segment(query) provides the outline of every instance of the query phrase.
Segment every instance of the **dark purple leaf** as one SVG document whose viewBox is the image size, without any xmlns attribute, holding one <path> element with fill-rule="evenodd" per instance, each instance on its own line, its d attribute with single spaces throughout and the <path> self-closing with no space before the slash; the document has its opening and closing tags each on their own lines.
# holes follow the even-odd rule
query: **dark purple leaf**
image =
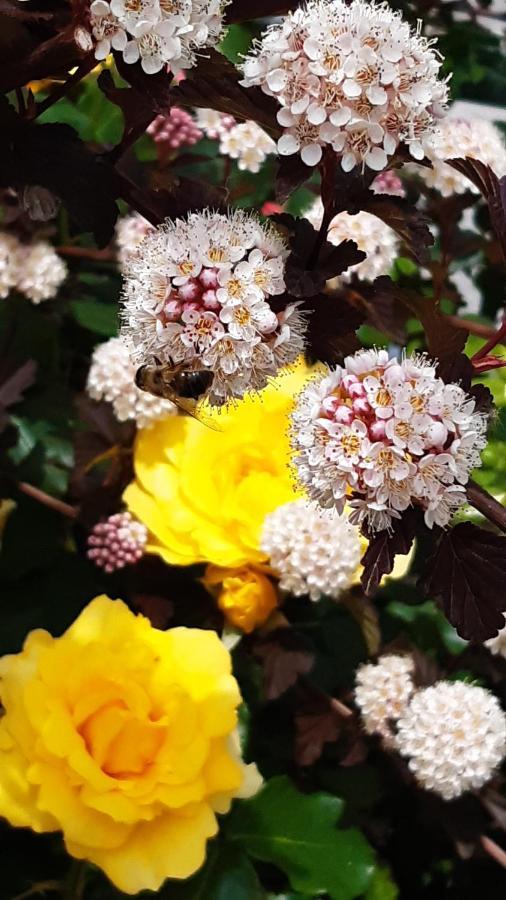
<svg viewBox="0 0 506 900">
<path fill-rule="evenodd" d="M 495 636 L 504 625 L 504 614 L 506 610 L 506 537 L 499 536 L 469 523 L 464 523 L 456 526 L 442 535 L 435 553 L 428 563 L 423 582 L 425 592 L 439 601 L 446 616 L 462 638 L 482 642 Z"/>
<path fill-rule="evenodd" d="M 234 65 L 216 51 L 211 49 L 199 61 L 198 65 L 191 71 L 191 75 L 172 91 L 172 101 L 174 105 L 195 108 L 210 108 L 232 116 L 240 121 L 253 120 L 276 140 L 283 131 L 277 122 L 276 116 L 278 105 L 274 98 L 266 96 L 259 87 L 246 88 L 240 84 L 241 74 Z"/>
<path fill-rule="evenodd" d="M 437 374 L 447 383 L 453 383 L 460 384 L 464 390 L 469 391 L 473 375 L 473 366 L 469 358 L 464 353 L 458 352 L 445 355 L 438 363 Z"/>
<path fill-rule="evenodd" d="M 448 318 L 441 313 L 436 299 L 423 296 L 414 290 L 402 287 L 389 279 L 392 296 L 396 301 L 410 311 L 412 315 L 420 320 L 424 328 L 429 352 L 435 358 L 442 359 L 449 355 L 462 352 L 467 339 L 467 332 L 463 329 L 455 327 Z M 386 282 L 383 278 L 385 288 L 386 290 Z"/>
<path fill-rule="evenodd" d="M 306 336 L 308 357 L 312 360 L 324 362 L 331 365 L 341 361 L 343 357 L 352 353 L 359 349 L 360 345 L 355 333 L 358 327 L 363 323 L 365 316 L 361 311 L 347 303 L 345 292 L 338 292 L 333 294 L 319 294 L 309 300 L 300 308 L 308 313 L 308 323 Z"/>
<path fill-rule="evenodd" d="M 297 713 L 295 720 L 296 731 L 295 750 L 295 759 L 299 766 L 311 766 L 319 759 L 326 744 L 335 742 L 339 736 L 340 725 L 337 714 L 327 699 L 313 700 L 311 706 Z"/>
<path fill-rule="evenodd" d="M 306 674 L 313 668 L 314 656 L 304 639 L 287 627 L 272 633 L 268 638 L 257 643 L 254 649 L 255 656 L 261 659 L 263 667 L 265 697 L 269 700 L 275 700 L 296 683 L 300 676 Z"/>
<path fill-rule="evenodd" d="M 286 263 L 285 272 L 285 282 L 288 293 L 297 298 L 305 298 L 314 297 L 324 290 L 327 281 L 339 275 L 350 267 L 360 262 L 365 258 L 365 254 L 357 249 L 357 245 L 351 240 L 342 242 L 337 246 L 324 241 L 320 247 L 319 234 L 306 218 L 295 218 L 284 212 L 270 217 L 288 231 L 291 253 Z"/>
<path fill-rule="evenodd" d="M 21 5 L 17 0 L 0 0 L 0 16 L 5 16 L 18 19 L 26 22 L 49 21 L 53 20 L 55 16 L 55 12 L 26 8 L 25 4 Z"/>
<path fill-rule="evenodd" d="M 482 194 L 488 204 L 491 223 L 501 246 L 504 258 L 506 261 L 506 176 L 498 179 L 492 168 L 479 160 L 466 157 L 446 160 L 446 163 L 471 180 Z"/>
<path fill-rule="evenodd" d="M 168 110 L 169 80 L 164 93 L 165 106 L 161 106 L 162 100 L 155 96 L 140 91 L 133 86 L 127 89 L 116 87 L 111 74 L 109 70 L 103 70 L 98 79 L 98 85 L 109 101 L 118 106 L 123 114 L 124 124 L 124 130 L 120 146 L 130 146 L 137 137 L 141 136 L 160 110 Z M 165 83 L 167 78 L 164 72 Z M 120 151 L 117 155 L 122 155 Z"/>
<path fill-rule="evenodd" d="M 349 291 L 354 299 L 359 299 L 367 312 L 367 317 L 372 325 L 389 336 L 392 340 L 401 345 L 405 345 L 406 341 L 405 323 L 409 315 L 408 309 L 399 302 L 391 288 L 393 283 L 387 276 L 381 276 L 371 284 L 362 281 L 353 283 Z"/>
<path fill-rule="evenodd" d="M 306 166 L 298 154 L 294 154 L 289 156 L 282 156 L 278 157 L 278 166 L 275 181 L 275 192 L 276 200 L 281 204 L 285 203 L 294 191 L 301 187 L 313 175 L 313 168 Z"/>
<path fill-rule="evenodd" d="M 391 532 L 385 530 L 370 536 L 368 547 L 361 561 L 364 568 L 361 578 L 361 582 L 366 595 L 370 596 L 375 593 L 384 575 L 388 575 L 392 571 L 397 553 L 404 555 L 409 552 L 415 536 L 416 524 L 416 513 L 414 509 L 407 509 L 398 520 L 393 520 Z"/>
<path fill-rule="evenodd" d="M 382 195 L 374 195 L 369 192 L 369 198 L 362 208 L 369 213 L 378 217 L 397 233 L 418 263 L 423 264 L 428 261 L 428 248 L 434 244 L 434 238 L 428 226 L 429 221 L 424 214 L 417 209 L 412 203 L 405 199 L 396 197 L 386 197 Z"/>
<path fill-rule="evenodd" d="M 20 188 L 30 184 L 44 187 L 60 198 L 67 209 L 72 221 L 80 231 L 92 231 L 99 246 L 105 246 L 111 239 L 118 212 L 116 204 L 117 186 L 114 169 L 104 160 L 90 152 L 69 125 L 55 124 L 38 125 L 20 118 L 4 97 L 0 98 L 0 129 L 9 135 L 9 140 L 0 141 L 0 186 Z"/>
<path fill-rule="evenodd" d="M 72 22 L 60 30 L 57 34 L 45 41 L 37 44 L 28 52 L 16 54 L 6 61 L 2 60 L 0 67 L 0 91 L 7 92 L 17 87 L 23 86 L 34 80 L 45 78 L 50 73 L 60 72 L 65 73 L 80 63 L 85 55 L 78 48 L 74 38 L 75 24 Z"/>
<path fill-rule="evenodd" d="M 25 391 L 34 383 L 37 369 L 37 365 L 34 360 L 28 360 L 11 375 L 4 379 L 0 386 L 0 408 L 5 409 L 19 402 L 22 398 Z"/>
</svg>

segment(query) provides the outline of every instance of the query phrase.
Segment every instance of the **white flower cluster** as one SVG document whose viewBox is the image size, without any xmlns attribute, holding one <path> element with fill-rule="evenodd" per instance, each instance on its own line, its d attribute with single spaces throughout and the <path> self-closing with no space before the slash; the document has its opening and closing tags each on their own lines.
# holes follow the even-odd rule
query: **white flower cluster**
<svg viewBox="0 0 506 900">
<path fill-rule="evenodd" d="M 290 304 L 281 312 L 275 315 L 267 299 L 285 292 L 284 265 L 288 251 L 284 241 L 272 226 L 263 224 L 255 217 L 240 210 L 226 215 L 208 211 L 189 215 L 186 220 L 168 221 L 145 238 L 140 253 L 128 260 L 126 267 L 124 298 L 123 332 L 129 343 L 133 361 L 140 365 L 156 358 L 162 363 L 188 363 L 211 370 L 215 376 L 207 399 L 214 405 L 221 405 L 233 398 L 241 398 L 248 390 L 260 390 L 281 367 L 295 360 L 302 350 L 305 323 L 295 304 Z"/>
<path fill-rule="evenodd" d="M 485 645 L 490 652 L 494 655 L 501 656 L 506 659 L 506 624 L 494 638 L 485 641 Z"/>
<path fill-rule="evenodd" d="M 415 689 L 413 680 L 414 662 L 410 656 L 384 655 L 379 660 L 377 664 L 369 663 L 360 666 L 356 675 L 355 700 L 360 710 L 365 729 L 368 734 L 380 734 L 389 745 L 393 742 L 394 736 L 392 725 L 405 711 Z"/>
<path fill-rule="evenodd" d="M 334 510 L 321 510 L 302 498 L 282 505 L 266 517 L 261 538 L 261 549 L 269 555 L 271 566 L 278 576 L 281 589 L 295 596 L 308 595 L 314 602 L 325 596 L 335 599 L 353 583 L 361 557 L 361 543 L 358 530 Z"/>
<path fill-rule="evenodd" d="M 229 157 L 238 161 L 238 168 L 242 171 L 257 173 L 268 155 L 276 153 L 276 144 L 264 130 L 253 121 L 238 123 L 233 117 L 220 114 L 213 110 L 202 109 L 197 111 L 196 116 L 197 123 L 206 136 L 220 141 L 219 149 L 221 154 Z"/>
<path fill-rule="evenodd" d="M 140 60 L 142 68 L 147 74 L 155 74 L 167 66 L 176 74 L 195 65 L 198 51 L 214 46 L 220 41 L 223 29 L 223 12 L 228 0 L 109 0 L 93 0 L 90 6 L 90 22 L 91 34 L 95 48 L 95 59 L 104 60 L 112 50 L 122 52 L 125 63 L 132 64 Z M 88 41 L 81 27 L 78 38 L 82 46 Z"/>
<path fill-rule="evenodd" d="M 0 297 L 6 298 L 11 290 L 16 290 L 23 294 L 36 305 L 55 296 L 67 275 L 67 266 L 50 244 L 44 241 L 39 241 L 26 245 L 22 243 L 13 235 L 0 231 Z"/>
<path fill-rule="evenodd" d="M 309 0 L 306 4 L 287 16 L 282 23 L 270 26 L 244 63 L 244 85 L 260 85 L 265 93 L 279 101 L 278 123 L 285 129 L 278 143 L 278 152 L 283 155 L 299 154 L 308 167 L 317 165 L 322 155 L 322 148 L 329 144 L 340 156 L 344 172 L 365 165 L 376 171 L 384 170 L 400 142 L 406 142 L 413 158 L 423 159 L 425 138 L 431 133 L 435 120 L 443 115 L 447 96 L 447 83 L 437 80 L 442 60 L 432 48 L 433 42 L 412 31 L 399 12 L 393 12 L 387 3 L 367 3 L 362 0 Z"/>
<path fill-rule="evenodd" d="M 471 789 L 478 789 L 488 781 L 506 754 L 506 717 L 496 697 L 486 689 L 457 681 L 453 682 L 441 682 L 417 692 L 397 724 L 396 747 L 401 754 L 409 758 L 409 766 L 419 784 L 426 789 L 436 792 L 446 800 L 450 800 Z"/>
<path fill-rule="evenodd" d="M 115 231 L 115 238 L 118 251 L 118 258 L 121 268 L 123 268 L 131 256 L 137 253 L 140 245 L 148 233 L 153 232 L 154 228 L 143 216 L 135 212 L 118 219 Z"/>
<path fill-rule="evenodd" d="M 446 159 L 471 157 L 491 166 L 499 179 L 506 174 L 506 146 L 500 131 L 489 121 L 481 119 L 464 120 L 450 117 L 442 121 L 427 144 L 426 153 L 432 164 L 432 168 L 420 167 L 418 173 L 428 186 L 440 192 L 442 196 L 447 197 L 453 194 L 462 194 L 468 191 L 478 194 L 479 190 L 469 179 L 445 163 Z"/>
<path fill-rule="evenodd" d="M 440 682 L 428 688 L 417 689 L 413 680 L 414 663 L 408 656 L 385 655 L 380 658 L 377 664 L 365 664 L 357 670 L 355 700 L 360 710 L 365 729 L 370 734 L 377 733 L 382 736 L 386 745 L 408 758 L 410 768 L 420 786 L 433 791 L 447 800 L 454 799 L 470 789 L 478 789 L 489 780 L 506 754 L 506 717 L 496 697 L 486 689 L 461 682 Z"/>
<path fill-rule="evenodd" d="M 446 383 L 436 375 L 436 365 L 422 355 L 389 358 L 387 350 L 361 350 L 344 360 L 344 364 L 310 382 L 300 395 L 292 419 L 292 443 L 300 479 L 312 498 L 325 507 L 334 507 L 341 513 L 352 493 L 350 522 L 367 525 L 371 532 L 391 528 L 392 520 L 413 503 L 422 506 L 427 527 L 447 525 L 453 513 L 466 499 L 465 485 L 473 468 L 480 464 L 480 452 L 486 444 L 486 417 L 475 410 L 475 402 L 459 385 Z"/>
<path fill-rule="evenodd" d="M 349 282 L 354 275 L 361 280 L 372 281 L 379 276 L 388 273 L 399 251 L 399 241 L 395 232 L 379 218 L 364 211 L 360 211 L 355 215 L 351 215 L 346 212 L 342 212 L 335 216 L 330 223 L 327 238 L 330 243 L 338 245 L 345 240 L 353 240 L 361 251 L 367 254 L 366 259 L 350 268 L 340 276 L 339 280 Z M 316 230 L 320 228 L 323 216 L 323 204 L 319 198 L 305 215 Z"/>
<path fill-rule="evenodd" d="M 94 400 L 99 401 L 104 400 L 111 403 L 115 417 L 121 422 L 134 421 L 138 428 L 149 428 L 157 421 L 177 412 L 176 406 L 169 401 L 159 398 L 139 389 L 135 384 L 135 366 L 131 363 L 127 347 L 120 338 L 113 338 L 97 346 L 93 352 L 86 387 L 87 394 Z"/>
</svg>

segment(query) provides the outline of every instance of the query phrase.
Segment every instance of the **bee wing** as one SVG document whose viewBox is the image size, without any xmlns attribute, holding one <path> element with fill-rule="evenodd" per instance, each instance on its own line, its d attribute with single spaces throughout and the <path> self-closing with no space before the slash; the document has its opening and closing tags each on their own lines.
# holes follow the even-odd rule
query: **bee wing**
<svg viewBox="0 0 506 900">
<path fill-rule="evenodd" d="M 171 394 L 170 398 L 179 409 L 185 414 L 190 416 L 198 421 L 205 426 L 213 430 L 220 432 L 224 430 L 210 417 L 206 414 L 199 402 L 191 399 L 183 398 L 175 394 Z"/>
</svg>

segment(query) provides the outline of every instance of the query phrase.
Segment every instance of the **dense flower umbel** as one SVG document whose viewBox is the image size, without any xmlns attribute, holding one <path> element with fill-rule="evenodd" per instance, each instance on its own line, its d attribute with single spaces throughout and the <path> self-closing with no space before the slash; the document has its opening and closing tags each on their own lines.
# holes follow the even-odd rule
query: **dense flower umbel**
<svg viewBox="0 0 506 900">
<path fill-rule="evenodd" d="M 102 596 L 93 600 L 61 638 L 53 639 L 45 630 L 32 631 L 21 653 L 0 659 L 2 718 L 0 722 L 0 812 L 12 825 L 47 832 L 61 830 L 70 855 L 97 864 L 120 890 L 132 894 L 146 889 L 157 891 L 166 878 L 187 878 L 204 863 L 207 840 L 219 830 L 215 814 L 227 812 L 234 797 L 248 795 L 259 786 L 255 768 L 242 765 L 236 736 L 237 710 L 242 698 L 231 670 L 231 657 L 214 631 L 177 627 L 164 632 L 154 629 L 146 618 L 134 615 L 123 603 Z"/>
<path fill-rule="evenodd" d="M 144 71 L 152 75 L 167 66 L 176 74 L 195 65 L 198 52 L 216 45 L 221 38 L 223 25 L 223 11 L 229 0 L 113 0 L 109 3 L 104 0 L 93 0 L 90 6 L 90 26 L 97 60 L 105 59 L 113 49 L 122 53 L 124 61 L 131 64 L 139 60 Z M 85 39 L 81 28 L 79 36 L 79 44 L 84 45 Z"/>
<path fill-rule="evenodd" d="M 383 170 L 400 142 L 406 142 L 413 157 L 421 160 L 424 154 L 424 141 L 431 132 L 435 120 L 443 115 L 447 94 L 446 84 L 437 79 L 442 60 L 431 47 L 433 42 L 412 31 L 398 12 L 393 12 L 386 3 L 370 4 L 357 0 L 348 4 L 339 0 L 310 0 L 303 7 L 289 14 L 282 23 L 270 26 L 244 63 L 244 85 L 259 85 L 266 94 L 275 96 L 281 107 L 277 118 L 284 131 L 278 143 L 278 153 L 285 155 L 299 153 L 306 164 L 312 166 L 320 161 L 323 147 L 328 144 L 340 155 L 342 168 L 348 172 L 356 166 L 367 166 L 376 171 Z"/>
<path fill-rule="evenodd" d="M 301 363 L 284 372 L 259 394 L 251 394 L 240 403 L 214 415 L 222 430 L 218 432 L 189 417 L 172 417 L 139 434 L 134 449 L 135 480 L 124 493 L 124 501 L 135 517 L 146 524 L 150 534 L 146 552 L 159 554 L 168 564 L 186 565 L 207 561 L 223 568 L 241 568 L 250 564 L 267 563 L 267 556 L 260 548 L 261 532 L 266 515 L 281 505 L 299 496 L 288 464 L 290 453 L 288 425 L 295 397 L 307 381 L 310 371 Z"/>
<path fill-rule="evenodd" d="M 314 602 L 325 596 L 335 599 L 355 581 L 362 553 L 361 540 L 357 529 L 333 509 L 321 510 L 302 498 L 283 505 L 267 516 L 263 528 L 261 547 L 268 557 L 282 589 L 295 596 L 308 595 Z"/>
<path fill-rule="evenodd" d="M 165 152 L 170 153 L 182 147 L 195 145 L 202 137 L 203 133 L 198 127 L 192 115 L 179 107 L 172 107 L 167 114 L 159 114 L 148 127 L 147 132 L 153 139 Z"/>
<path fill-rule="evenodd" d="M 120 265 L 123 268 L 130 256 L 137 254 L 140 245 L 148 233 L 154 232 L 154 227 L 144 217 L 137 213 L 132 213 L 119 219 L 116 225 L 115 234 L 115 238 L 118 249 L 118 257 Z"/>
<path fill-rule="evenodd" d="M 226 215 L 210 212 L 191 214 L 184 220 L 169 221 L 145 238 L 138 253 L 130 258 L 125 265 L 124 320 L 123 332 L 129 344 L 132 360 L 139 365 L 158 359 L 162 363 L 194 363 L 215 373 L 208 400 L 214 405 L 222 405 L 232 398 L 241 398 L 246 392 L 263 388 L 282 366 L 295 360 L 303 348 L 304 321 L 295 304 L 289 304 L 281 313 L 275 314 L 268 303 L 268 298 L 285 292 L 284 264 L 288 252 L 284 241 L 272 227 L 241 211 Z"/>
<path fill-rule="evenodd" d="M 148 535 L 147 529 L 142 523 L 135 521 L 129 512 L 113 514 L 104 522 L 100 522 L 95 525 L 88 537 L 88 548 L 87 555 L 98 567 L 102 568 L 109 574 L 136 562 L 141 559 L 144 553 Z"/>
<path fill-rule="evenodd" d="M 427 145 L 426 152 L 428 157 L 432 162 L 432 168 L 420 167 L 418 173 L 428 186 L 438 191 L 445 197 L 455 194 L 462 194 L 467 191 L 478 194 L 479 190 L 469 179 L 445 163 L 446 159 L 471 157 L 491 166 L 499 178 L 506 174 L 506 146 L 501 133 L 491 122 L 479 118 L 468 120 L 449 117 L 440 123 Z"/>
<path fill-rule="evenodd" d="M 355 701 L 360 710 L 364 727 L 368 734 L 379 734 L 390 744 L 393 737 L 392 724 L 403 714 L 415 689 L 413 679 L 414 664 L 412 657 L 396 655 L 383 655 L 377 663 L 368 663 L 359 667 L 356 678 Z"/>
<path fill-rule="evenodd" d="M 366 525 L 372 531 L 384 530 L 409 506 L 414 504 L 422 506 L 428 527 L 447 525 L 454 511 L 466 501 L 465 486 L 473 468 L 480 464 L 480 451 L 486 444 L 486 417 L 475 410 L 475 402 L 457 385 L 444 383 L 436 374 L 435 364 L 421 355 L 390 359 L 386 350 L 361 350 L 322 377 L 311 382 L 299 397 L 292 419 L 292 440 L 299 477 L 311 497 L 325 507 L 334 507 L 341 513 L 351 494 L 352 523 Z"/>
<path fill-rule="evenodd" d="M 496 697 L 486 689 L 461 682 L 440 682 L 434 686 L 421 690 L 416 693 L 397 723 L 396 747 L 401 754 L 409 758 L 409 766 L 420 786 L 437 793 L 448 801 L 471 789 L 478 789 L 489 780 L 506 754 L 506 717 Z"/>
<path fill-rule="evenodd" d="M 97 346 L 92 355 L 91 364 L 87 379 L 86 392 L 94 400 L 99 401 L 104 400 L 112 404 L 114 415 L 120 422 L 134 421 L 139 428 L 149 428 L 157 421 L 177 412 L 175 405 L 169 401 L 155 396 L 139 389 L 135 383 L 136 368 L 131 362 L 127 347 L 120 338 L 113 338 Z"/>
<path fill-rule="evenodd" d="M 16 290 L 23 294 L 35 304 L 53 298 L 57 293 L 67 274 L 67 266 L 50 244 L 45 241 L 40 240 L 30 244 L 21 243 L 16 236 L 0 231 L 0 297 L 6 298 L 11 290 Z"/>
<path fill-rule="evenodd" d="M 398 253 L 399 241 L 394 231 L 379 218 L 364 211 L 361 211 L 354 215 L 350 215 L 346 212 L 341 212 L 332 219 L 329 228 L 327 238 L 330 243 L 338 245 L 345 240 L 352 240 L 356 242 L 358 249 L 367 254 L 366 259 L 351 267 L 339 277 L 344 281 L 350 281 L 354 275 L 362 280 L 372 281 L 377 277 L 388 273 Z M 323 204 L 319 198 L 313 205 L 306 216 L 316 229 L 320 228 L 323 215 Z"/>
</svg>

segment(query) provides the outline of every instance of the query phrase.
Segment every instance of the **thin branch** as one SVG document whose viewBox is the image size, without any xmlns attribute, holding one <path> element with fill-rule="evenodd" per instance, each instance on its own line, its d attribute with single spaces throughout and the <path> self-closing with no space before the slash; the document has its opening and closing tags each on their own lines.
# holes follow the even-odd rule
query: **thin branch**
<svg viewBox="0 0 506 900">
<path fill-rule="evenodd" d="M 350 708 L 341 701 L 336 698 L 332 697 L 330 699 L 330 705 L 334 710 L 337 713 L 344 718 L 348 718 L 353 717 L 354 713 Z"/>
<path fill-rule="evenodd" d="M 501 530 L 506 533 L 506 509 L 492 496 L 475 482 L 471 480 L 468 484 L 467 489 L 467 499 L 471 505 Z"/>
<path fill-rule="evenodd" d="M 12 898 L 12 900 L 27 900 L 32 897 L 51 891 L 60 891 L 62 884 L 55 880 L 49 880 L 34 884 L 32 887 Z"/>
<path fill-rule="evenodd" d="M 66 503 L 50 495 L 38 488 L 25 482 L 18 482 L 17 487 L 21 492 L 51 509 L 62 514 L 68 518 L 75 519 L 78 513 L 77 508 Z"/>
<path fill-rule="evenodd" d="M 488 353 L 506 338 L 506 315 L 501 325 L 493 334 L 487 342 L 480 350 L 475 353 L 471 359 L 472 362 L 479 360 L 488 355 Z"/>
<path fill-rule="evenodd" d="M 480 836 L 480 842 L 485 852 L 501 866 L 506 869 L 506 852 L 496 843 L 485 835 Z"/>
<path fill-rule="evenodd" d="M 57 252 L 62 256 L 93 261 L 104 261 L 102 262 L 116 261 L 117 257 L 113 250 L 105 249 L 101 250 L 93 248 L 89 248 L 74 246 L 63 245 L 56 248 Z"/>
<path fill-rule="evenodd" d="M 446 315 L 445 319 L 455 327 L 465 330 L 474 335 L 489 340 L 497 331 L 491 327 L 475 321 L 454 315 Z"/>
<path fill-rule="evenodd" d="M 77 84 L 96 66 L 96 60 L 94 54 L 90 53 L 80 64 L 74 73 L 67 78 L 64 82 L 54 89 L 48 97 L 35 106 L 32 118 L 35 118 L 39 116 L 61 99 Z"/>
</svg>

